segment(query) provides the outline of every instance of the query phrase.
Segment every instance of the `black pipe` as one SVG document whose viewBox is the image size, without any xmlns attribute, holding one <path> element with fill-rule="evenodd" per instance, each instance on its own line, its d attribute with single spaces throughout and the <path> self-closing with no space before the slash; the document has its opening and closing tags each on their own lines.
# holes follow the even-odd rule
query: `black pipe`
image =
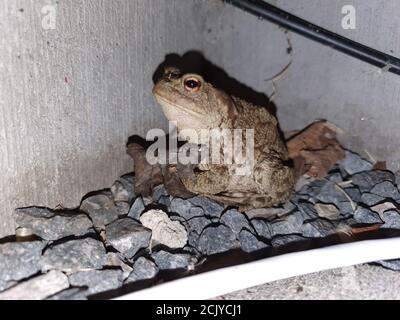
<svg viewBox="0 0 400 320">
<path fill-rule="evenodd" d="M 400 75 L 400 59 L 356 42 L 320 27 L 260 0 L 222 0 L 233 5 L 258 17 L 269 21 L 312 40 L 328 46 L 341 52 L 380 68 L 384 68 L 388 71 Z"/>
</svg>

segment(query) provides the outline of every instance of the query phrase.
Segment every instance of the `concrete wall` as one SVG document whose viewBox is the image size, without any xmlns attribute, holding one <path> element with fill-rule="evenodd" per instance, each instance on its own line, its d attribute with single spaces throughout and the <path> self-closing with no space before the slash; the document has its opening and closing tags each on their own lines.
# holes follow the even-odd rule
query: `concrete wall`
<svg viewBox="0 0 400 320">
<path fill-rule="evenodd" d="M 76 206 L 85 193 L 110 186 L 116 177 L 131 170 L 131 160 L 125 153 L 126 139 L 133 134 L 145 134 L 148 129 L 156 127 L 165 128 L 166 122 L 151 95 L 153 73 L 166 54 L 175 53 L 182 54 L 190 50 L 200 50 L 208 60 L 224 69 L 230 75 L 258 91 L 268 93 L 272 91 L 271 83 L 264 80 L 275 75 L 293 58 L 292 66 L 277 84 L 278 115 L 284 129 L 301 128 L 315 118 L 327 118 L 342 127 L 348 134 L 345 142 L 362 149 L 366 147 L 375 158 L 390 160 L 391 167 L 398 168 L 400 131 L 396 130 L 400 79 L 390 74 L 380 74 L 374 68 L 294 35 L 290 35 L 294 51 L 292 55 L 287 54 L 287 40 L 283 30 L 215 0 L 57 0 L 55 30 L 43 30 L 43 5 L 54 5 L 56 1 L 36 0 L 8 0 L 0 2 L 0 175 L 0 238 L 13 232 L 12 212 L 15 207 L 32 205 L 55 206 L 59 204 L 68 207 Z M 400 4 L 395 0 L 328 1 L 324 0 L 276 0 L 271 2 L 346 36 L 400 56 L 400 21 L 396 15 L 400 8 Z M 340 28 L 341 4 L 355 4 L 357 11 L 357 30 L 344 30 Z"/>
</svg>

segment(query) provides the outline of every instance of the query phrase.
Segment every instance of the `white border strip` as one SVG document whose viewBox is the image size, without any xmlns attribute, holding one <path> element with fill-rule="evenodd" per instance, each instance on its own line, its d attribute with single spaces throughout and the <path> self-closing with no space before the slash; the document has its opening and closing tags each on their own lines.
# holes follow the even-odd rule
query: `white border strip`
<svg viewBox="0 0 400 320">
<path fill-rule="evenodd" d="M 207 299 L 239 290 L 281 279 L 325 270 L 381 260 L 388 260 L 400 258 L 400 238 L 394 238 L 362 241 L 336 245 L 304 251 L 285 254 L 252 262 L 219 269 L 175 280 L 121 296 L 115 299 L 122 300 L 180 300 Z"/>
</svg>

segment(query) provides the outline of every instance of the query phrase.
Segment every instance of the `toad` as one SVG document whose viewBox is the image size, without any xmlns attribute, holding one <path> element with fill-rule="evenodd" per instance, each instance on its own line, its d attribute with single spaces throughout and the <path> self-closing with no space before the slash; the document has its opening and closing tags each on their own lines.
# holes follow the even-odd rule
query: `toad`
<svg viewBox="0 0 400 320">
<path fill-rule="evenodd" d="M 199 131 L 206 129 L 240 129 L 244 130 L 253 129 L 252 148 L 252 161 L 251 170 L 245 173 L 238 174 L 238 169 L 243 167 L 243 163 L 198 163 L 190 175 L 182 171 L 179 176 L 183 184 L 190 192 L 208 197 L 226 204 L 239 207 L 242 211 L 251 208 L 269 207 L 287 200 L 292 192 L 294 184 L 294 173 L 290 163 L 286 146 L 279 132 L 277 119 L 263 107 L 254 105 L 237 97 L 228 95 L 207 82 L 199 74 L 181 74 L 179 70 L 174 68 L 166 68 L 164 75 L 161 80 L 157 82 L 153 89 L 153 93 L 167 119 L 176 123 L 179 137 L 184 138 L 181 133 L 188 129 Z M 250 142 L 249 138 L 244 138 L 243 148 Z"/>
</svg>

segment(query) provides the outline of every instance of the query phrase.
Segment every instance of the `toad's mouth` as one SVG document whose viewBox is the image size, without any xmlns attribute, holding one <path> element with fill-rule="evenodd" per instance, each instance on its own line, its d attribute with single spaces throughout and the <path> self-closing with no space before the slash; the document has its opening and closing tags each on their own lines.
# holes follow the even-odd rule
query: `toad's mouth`
<svg viewBox="0 0 400 320">
<path fill-rule="evenodd" d="M 189 116 L 194 117 L 199 119 L 202 117 L 201 113 L 195 111 L 187 108 L 182 107 L 182 106 L 172 102 L 163 97 L 156 93 L 155 97 L 157 101 L 166 112 L 171 111 L 171 109 L 176 109 L 185 114 Z"/>
</svg>

